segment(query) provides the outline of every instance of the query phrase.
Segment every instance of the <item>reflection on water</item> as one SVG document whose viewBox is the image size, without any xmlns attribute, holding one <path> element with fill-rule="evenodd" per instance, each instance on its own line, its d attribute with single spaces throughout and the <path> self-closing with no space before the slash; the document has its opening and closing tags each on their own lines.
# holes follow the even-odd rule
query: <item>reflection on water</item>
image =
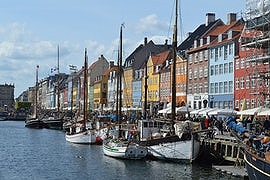
<svg viewBox="0 0 270 180">
<path fill-rule="evenodd" d="M 88 145 L 77 145 L 66 142 L 64 132 L 56 130 L 40 129 L 30 129 L 24 127 L 24 122 L 8 121 L 0 121 L 0 140 L 1 144 L 0 149 L 0 180 L 13 180 L 36 179 L 40 180 L 45 179 L 49 179 L 53 180 L 58 179 L 72 180 L 76 179 L 81 180 L 87 179 L 100 180 L 106 179 L 115 180 L 124 179 L 135 180 L 163 179 L 161 180 L 171 179 L 169 180 L 178 179 L 231 179 L 231 177 L 224 175 L 218 173 L 210 167 L 204 167 L 197 165 L 181 164 L 150 160 L 139 161 L 133 160 L 121 160 L 108 157 L 103 155 L 102 146 Z"/>
</svg>

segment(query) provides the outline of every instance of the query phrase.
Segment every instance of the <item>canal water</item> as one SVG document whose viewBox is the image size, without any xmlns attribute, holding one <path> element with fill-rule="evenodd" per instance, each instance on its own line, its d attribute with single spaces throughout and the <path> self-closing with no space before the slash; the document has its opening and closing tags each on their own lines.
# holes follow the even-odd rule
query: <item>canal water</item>
<svg viewBox="0 0 270 180">
<path fill-rule="evenodd" d="M 210 167 L 197 164 L 182 164 L 151 160 L 133 161 L 135 160 L 121 160 L 108 157 L 103 155 L 102 146 L 92 145 L 76 145 L 66 142 L 64 132 L 56 130 L 42 129 L 36 129 L 24 128 L 24 121 L 0 121 L 0 180 L 89 180 L 134 180 L 157 180 L 192 179 L 196 180 L 221 179 L 239 179 L 234 177 L 218 172 Z"/>
</svg>

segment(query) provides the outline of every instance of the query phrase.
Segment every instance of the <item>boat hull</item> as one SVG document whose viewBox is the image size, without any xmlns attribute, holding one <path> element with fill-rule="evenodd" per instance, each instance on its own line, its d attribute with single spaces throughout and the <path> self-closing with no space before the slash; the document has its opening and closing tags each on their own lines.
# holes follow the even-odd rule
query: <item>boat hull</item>
<svg viewBox="0 0 270 180">
<path fill-rule="evenodd" d="M 94 131 L 88 130 L 83 132 L 71 134 L 68 134 L 67 132 L 65 137 L 67 142 L 78 144 L 95 144 L 96 140 L 96 132 Z"/>
<path fill-rule="evenodd" d="M 198 156 L 199 154 L 200 145 L 200 141 L 193 139 L 189 140 L 185 140 L 185 141 L 180 140 L 172 142 L 166 142 L 166 141 L 156 144 L 152 145 L 148 145 L 148 155 L 158 159 L 165 160 L 185 161 L 190 162 L 194 161 Z"/>
<path fill-rule="evenodd" d="M 246 149 L 244 158 L 246 163 L 245 163 L 248 174 L 249 180 L 266 179 L 270 179 L 270 163 L 263 159 L 256 156 L 249 151 L 247 150 Z"/>
<path fill-rule="evenodd" d="M 55 129 L 62 130 L 63 128 L 63 120 L 61 119 L 58 119 L 54 120 L 43 120 L 44 129 L 45 128 L 51 129 Z"/>
<path fill-rule="evenodd" d="M 43 121 L 42 121 L 38 119 L 29 119 L 25 121 L 25 127 L 32 128 L 37 128 L 38 129 L 43 128 Z"/>
<path fill-rule="evenodd" d="M 127 142 L 121 141 L 117 142 L 113 140 L 111 140 L 104 142 L 103 147 L 103 149 L 104 155 L 116 158 L 129 159 L 142 159 L 146 157 L 148 153 L 146 148 L 137 144 L 130 143 L 130 144 L 126 141 Z"/>
</svg>

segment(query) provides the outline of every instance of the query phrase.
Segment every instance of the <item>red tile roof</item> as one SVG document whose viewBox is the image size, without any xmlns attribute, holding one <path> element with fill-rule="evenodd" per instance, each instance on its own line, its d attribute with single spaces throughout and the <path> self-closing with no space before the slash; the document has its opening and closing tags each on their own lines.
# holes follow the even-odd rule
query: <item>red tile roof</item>
<svg viewBox="0 0 270 180">
<path fill-rule="evenodd" d="M 170 51 L 166 51 L 161 53 L 160 53 L 152 56 L 152 59 L 153 65 L 160 65 L 164 63 L 170 53 Z"/>
</svg>

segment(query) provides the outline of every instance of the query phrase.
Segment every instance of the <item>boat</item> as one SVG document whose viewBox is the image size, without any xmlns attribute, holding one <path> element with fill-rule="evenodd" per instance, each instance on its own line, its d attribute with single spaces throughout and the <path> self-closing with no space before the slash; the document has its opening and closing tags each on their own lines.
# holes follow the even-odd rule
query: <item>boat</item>
<svg viewBox="0 0 270 180">
<path fill-rule="evenodd" d="M 122 23 L 120 30 L 120 47 L 118 61 L 118 67 L 117 86 L 116 91 L 117 89 L 116 98 L 116 124 L 112 124 L 108 130 L 108 134 L 106 138 L 104 139 L 103 144 L 103 151 L 104 155 L 116 158 L 129 159 L 142 159 L 146 157 L 148 153 L 147 149 L 145 146 L 141 146 L 136 142 L 134 140 L 131 136 L 128 136 L 129 132 L 132 130 L 130 125 L 128 124 L 124 124 L 121 122 L 122 114 L 122 93 L 121 95 L 122 88 L 122 57 L 122 29 L 123 25 Z"/>
<path fill-rule="evenodd" d="M 171 118 L 169 119 L 164 118 L 160 119 L 147 119 L 146 111 L 147 103 L 147 78 L 145 78 L 145 93 L 144 108 L 145 106 L 144 114 L 145 120 L 139 120 L 138 131 L 140 132 L 139 136 L 139 140 L 140 144 L 148 148 L 148 155 L 156 159 L 174 161 L 181 162 L 193 162 L 198 157 L 200 148 L 200 137 L 198 133 L 200 129 L 198 128 L 200 127 L 198 123 L 187 120 L 185 121 L 177 121 L 175 117 L 176 105 L 176 78 L 177 38 L 177 27 L 178 5 L 178 1 L 176 0 L 176 9 L 174 31 L 172 49 L 172 89 Z M 146 62 L 145 71 L 145 77 L 147 77 L 147 64 Z"/>
<path fill-rule="evenodd" d="M 63 130 L 63 124 L 64 120 L 63 119 L 63 115 L 59 114 L 61 113 L 57 111 L 49 111 L 46 116 L 42 119 L 44 128 L 52 129 Z"/>
<path fill-rule="evenodd" d="M 264 135 L 260 135 L 252 134 L 246 129 L 240 125 L 236 124 L 235 118 L 231 117 L 229 117 L 226 123 L 229 128 L 234 136 L 238 140 L 239 144 L 243 146 L 244 150 L 244 155 L 245 165 L 248 175 L 249 180 L 266 179 L 270 179 L 270 143 L 269 145 L 270 139 L 269 134 Z"/>
<path fill-rule="evenodd" d="M 79 118 L 75 120 L 75 124 L 74 122 L 70 127 L 70 130 L 66 132 L 65 137 L 67 142 L 79 144 L 95 144 L 96 140 L 96 130 L 90 127 L 89 129 L 86 125 L 87 120 L 88 122 L 87 103 L 88 87 L 87 76 L 88 64 L 87 49 L 85 49 L 84 71 L 83 86 L 83 111 L 83 116 L 76 117 Z"/>
<path fill-rule="evenodd" d="M 8 119 L 9 117 L 9 113 L 6 111 L 0 111 L 0 121 L 4 121 Z"/>
<path fill-rule="evenodd" d="M 35 92 L 35 96 L 34 113 L 32 115 L 27 117 L 25 121 L 25 127 L 32 128 L 43 128 L 43 122 L 39 116 L 38 109 L 38 95 L 37 97 L 38 93 L 38 73 L 39 65 L 37 65 L 36 70 L 36 81 Z"/>
</svg>

